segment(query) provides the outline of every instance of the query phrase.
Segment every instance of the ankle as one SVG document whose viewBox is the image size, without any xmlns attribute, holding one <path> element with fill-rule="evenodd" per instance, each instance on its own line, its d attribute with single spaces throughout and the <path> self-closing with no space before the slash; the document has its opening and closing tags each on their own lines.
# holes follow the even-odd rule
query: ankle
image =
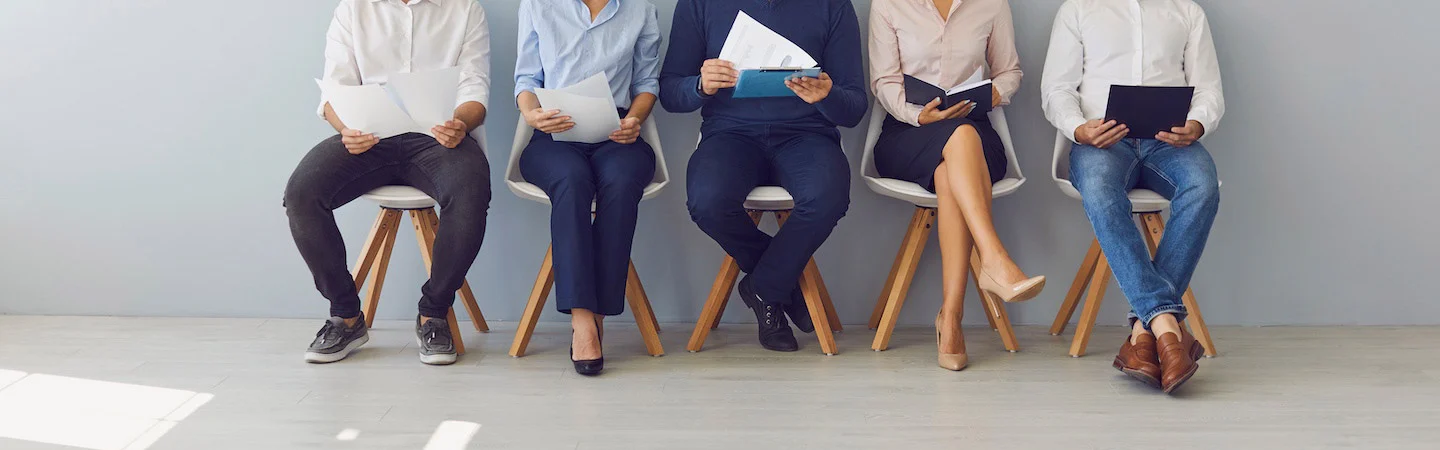
<svg viewBox="0 0 1440 450">
<path fill-rule="evenodd" d="M 360 316 L 349 318 L 342 318 L 343 321 L 346 327 L 353 327 L 359 322 Z"/>
<path fill-rule="evenodd" d="M 1165 334 L 1172 333 L 1178 337 L 1180 333 L 1179 323 L 1172 314 L 1163 314 L 1153 318 L 1150 322 L 1150 329 L 1152 333 L 1158 337 Z"/>
</svg>

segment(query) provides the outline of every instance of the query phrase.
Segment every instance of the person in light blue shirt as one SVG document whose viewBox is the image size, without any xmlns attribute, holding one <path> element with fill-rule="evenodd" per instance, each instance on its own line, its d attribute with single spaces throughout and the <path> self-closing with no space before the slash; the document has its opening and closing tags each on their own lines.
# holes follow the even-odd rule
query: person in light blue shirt
<svg viewBox="0 0 1440 450">
<path fill-rule="evenodd" d="M 524 0 L 520 6 L 515 98 L 526 123 L 536 131 L 520 157 L 519 167 L 525 179 L 545 191 L 552 203 L 551 227 L 557 310 L 572 315 L 572 360 L 576 371 L 584 375 L 596 375 L 604 368 L 600 340 L 603 316 L 619 315 L 623 310 L 630 255 L 641 197 L 654 176 L 655 158 L 652 148 L 639 135 L 658 97 L 660 38 L 656 8 L 646 0 Z M 608 78 L 622 126 L 601 143 L 558 142 L 552 135 L 576 126 L 563 111 L 543 108 L 534 92 L 535 88 L 564 88 L 603 72 Z"/>
</svg>

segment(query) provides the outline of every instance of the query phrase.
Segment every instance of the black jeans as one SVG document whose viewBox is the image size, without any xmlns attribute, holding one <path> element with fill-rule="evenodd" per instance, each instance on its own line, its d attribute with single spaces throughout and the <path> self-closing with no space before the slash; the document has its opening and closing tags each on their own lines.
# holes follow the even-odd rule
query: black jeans
<svg viewBox="0 0 1440 450">
<path fill-rule="evenodd" d="M 428 135 L 411 133 L 384 139 L 368 151 L 358 155 L 349 154 L 338 135 L 322 141 L 302 159 L 287 184 L 284 201 L 293 237 L 314 278 L 317 289 L 331 302 L 330 315 L 348 318 L 357 317 L 360 311 L 360 301 L 353 277 L 348 269 L 345 246 L 332 212 L 371 190 L 386 185 L 406 185 L 415 187 L 436 200 L 441 212 L 434 251 L 431 277 L 422 288 L 418 312 L 427 317 L 444 318 L 453 304 L 456 290 L 460 288 L 482 244 L 491 194 L 488 161 L 480 146 L 473 138 L 467 137 L 454 149 L 445 148 Z"/>
</svg>

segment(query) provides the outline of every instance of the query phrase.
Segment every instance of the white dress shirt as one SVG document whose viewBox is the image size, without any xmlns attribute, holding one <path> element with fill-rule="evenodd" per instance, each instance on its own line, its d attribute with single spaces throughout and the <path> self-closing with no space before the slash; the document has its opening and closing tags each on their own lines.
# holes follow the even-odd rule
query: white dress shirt
<svg viewBox="0 0 1440 450">
<path fill-rule="evenodd" d="M 342 0 L 336 10 L 328 31 L 323 80 L 343 85 L 379 84 L 385 82 L 390 74 L 444 69 L 457 66 L 461 68 L 457 105 L 472 101 L 488 106 L 490 55 L 489 32 L 484 11 L 475 0 L 411 0 L 408 4 L 400 0 Z M 322 119 L 325 101 L 322 97 L 319 113 Z"/>
<path fill-rule="evenodd" d="M 1057 13 L 1042 79 L 1042 105 L 1048 120 L 1073 140 L 1074 130 L 1088 120 L 1104 118 L 1111 84 L 1155 86 L 1194 86 L 1195 90 L 1188 118 L 1202 124 L 1207 135 L 1214 131 L 1225 110 L 1220 72 L 1206 14 L 1193 0 L 1067 0 Z"/>
</svg>

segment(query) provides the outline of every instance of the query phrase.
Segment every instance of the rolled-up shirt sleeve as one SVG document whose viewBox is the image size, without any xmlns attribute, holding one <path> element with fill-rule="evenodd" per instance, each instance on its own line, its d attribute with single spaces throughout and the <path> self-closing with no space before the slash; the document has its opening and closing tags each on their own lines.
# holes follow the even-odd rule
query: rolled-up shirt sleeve
<svg viewBox="0 0 1440 450">
<path fill-rule="evenodd" d="M 469 6 L 466 33 L 457 64 L 461 69 L 461 78 L 458 91 L 457 106 L 471 101 L 480 103 L 488 108 L 488 103 L 490 84 L 490 37 L 485 13 L 478 3 L 473 3 Z"/>
<path fill-rule="evenodd" d="M 630 87 L 632 96 L 637 96 L 643 93 L 649 93 L 658 97 L 660 89 L 659 80 L 660 64 L 661 35 L 658 23 L 658 14 L 653 4 L 647 3 L 644 24 L 635 46 L 634 53 L 634 67 L 633 80 Z"/>
<path fill-rule="evenodd" d="M 343 85 L 362 85 L 362 80 L 359 67 L 355 57 L 352 32 L 354 24 L 353 15 L 349 2 L 342 2 L 336 9 L 326 34 L 326 44 L 324 52 L 324 64 L 322 80 L 327 83 Z M 322 97 L 316 113 L 321 119 L 325 119 L 324 112 L 328 100 L 322 92 Z"/>
<path fill-rule="evenodd" d="M 1080 94 L 1078 90 L 1084 71 L 1084 48 L 1081 42 L 1078 23 L 1078 11 L 1074 2 L 1066 2 L 1061 7 L 1056 17 L 1041 82 L 1042 108 L 1047 119 L 1069 139 L 1075 140 L 1074 132 L 1080 126 L 1087 122 L 1081 106 Z"/>
<path fill-rule="evenodd" d="M 1225 110 L 1220 71 L 1215 48 L 1206 15 L 1198 5 L 1194 5 L 1194 12 L 1189 15 L 1193 21 L 1185 49 L 1184 58 L 1184 72 L 1188 83 L 1195 88 L 1188 120 L 1198 121 L 1204 128 L 1206 136 L 1216 129 Z"/>
<path fill-rule="evenodd" d="M 521 4 L 518 14 L 517 56 L 514 75 L 515 83 L 514 96 L 518 97 L 522 92 L 533 91 L 544 86 L 544 75 L 542 59 L 539 44 L 539 36 L 534 26 L 532 4 L 533 0 L 526 0 Z"/>
</svg>

